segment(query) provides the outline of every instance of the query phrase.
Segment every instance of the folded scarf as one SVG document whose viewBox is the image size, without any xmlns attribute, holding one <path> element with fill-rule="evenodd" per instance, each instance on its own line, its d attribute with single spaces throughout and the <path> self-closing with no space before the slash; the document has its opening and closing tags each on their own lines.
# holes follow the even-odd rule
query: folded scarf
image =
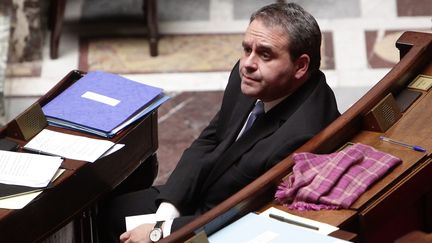
<svg viewBox="0 0 432 243">
<path fill-rule="evenodd" d="M 330 154 L 297 153 L 293 155 L 294 164 L 293 169 L 293 173 L 279 185 L 275 195 L 277 201 L 286 205 L 291 209 L 302 210 L 310 210 L 333 209 L 347 208 L 371 185 L 385 174 L 393 167 L 401 163 L 401 159 L 394 156 L 375 149 L 367 145 L 357 143 L 337 152 Z"/>
</svg>

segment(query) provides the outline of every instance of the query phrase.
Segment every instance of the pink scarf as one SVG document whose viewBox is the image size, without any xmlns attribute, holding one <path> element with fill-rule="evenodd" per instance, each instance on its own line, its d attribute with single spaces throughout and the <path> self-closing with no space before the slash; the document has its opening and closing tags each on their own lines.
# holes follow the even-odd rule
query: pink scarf
<svg viewBox="0 0 432 243">
<path fill-rule="evenodd" d="M 293 174 L 280 184 L 275 195 L 277 201 L 287 205 L 290 209 L 303 210 L 311 210 L 332 209 L 347 208 L 371 185 L 393 167 L 401 163 L 401 159 L 363 144 L 357 143 L 338 152 L 323 155 L 308 153 L 308 152 L 293 154 L 294 161 Z"/>
</svg>

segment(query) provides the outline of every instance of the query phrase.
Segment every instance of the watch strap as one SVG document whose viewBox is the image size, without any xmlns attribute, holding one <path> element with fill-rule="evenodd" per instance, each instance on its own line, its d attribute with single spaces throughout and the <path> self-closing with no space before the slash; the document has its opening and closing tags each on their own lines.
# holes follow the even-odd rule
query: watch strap
<svg viewBox="0 0 432 243">
<path fill-rule="evenodd" d="M 163 221 L 157 221 L 155 225 L 150 233 L 150 239 L 152 242 L 156 242 L 163 238 L 163 233 L 162 224 L 165 222 Z M 155 234 L 157 235 L 154 235 Z"/>
<path fill-rule="evenodd" d="M 165 221 L 157 221 L 154 227 L 155 228 L 160 228 L 161 230 L 161 227 L 164 222 Z"/>
</svg>

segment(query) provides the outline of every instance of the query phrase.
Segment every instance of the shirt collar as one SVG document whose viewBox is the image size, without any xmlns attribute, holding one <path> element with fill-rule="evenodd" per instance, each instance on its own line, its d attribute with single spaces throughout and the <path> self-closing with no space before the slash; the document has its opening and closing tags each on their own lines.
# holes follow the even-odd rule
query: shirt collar
<svg viewBox="0 0 432 243">
<path fill-rule="evenodd" d="M 272 101 L 267 102 L 263 102 L 264 104 L 264 110 L 266 114 L 269 111 L 278 104 L 282 101 L 289 96 L 289 94 L 287 95 Z"/>
</svg>

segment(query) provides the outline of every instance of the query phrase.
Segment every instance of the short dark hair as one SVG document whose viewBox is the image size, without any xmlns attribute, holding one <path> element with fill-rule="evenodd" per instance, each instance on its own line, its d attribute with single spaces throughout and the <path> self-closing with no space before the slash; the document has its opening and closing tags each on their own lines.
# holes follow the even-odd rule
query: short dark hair
<svg viewBox="0 0 432 243">
<path fill-rule="evenodd" d="M 290 52 L 291 58 L 294 61 L 303 54 L 307 54 L 310 58 L 310 63 L 309 70 L 310 73 L 320 68 L 321 54 L 321 31 L 314 17 L 297 4 L 293 3 L 275 3 L 263 7 L 253 13 L 250 19 L 251 23 L 254 19 L 258 19 L 268 26 L 272 26 L 281 27 L 286 32 L 288 39 L 288 51 Z"/>
</svg>

